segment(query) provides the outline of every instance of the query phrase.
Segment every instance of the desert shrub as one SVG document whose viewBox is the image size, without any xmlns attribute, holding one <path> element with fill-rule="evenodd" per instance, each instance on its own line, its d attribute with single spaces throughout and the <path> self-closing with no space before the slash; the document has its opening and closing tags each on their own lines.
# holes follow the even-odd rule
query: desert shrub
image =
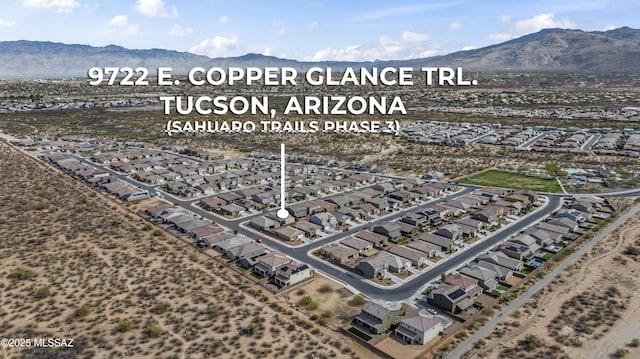
<svg viewBox="0 0 640 359">
<path fill-rule="evenodd" d="M 162 328 L 156 325 L 147 325 L 143 330 L 143 332 L 146 336 L 151 337 L 158 337 L 163 334 L 161 333 L 163 332 Z"/>
<path fill-rule="evenodd" d="M 317 290 L 321 293 L 329 293 L 333 292 L 333 289 L 331 285 L 330 284 L 326 284 L 322 286 Z"/>
<path fill-rule="evenodd" d="M 116 331 L 117 330 L 120 332 L 126 332 L 132 329 L 134 325 L 133 321 L 126 319 L 119 321 L 116 327 Z"/>
<path fill-rule="evenodd" d="M 635 347 L 639 347 L 640 345 L 640 339 L 636 338 L 635 338 L 631 341 L 630 345 L 635 348 Z"/>
<path fill-rule="evenodd" d="M 326 309 L 328 310 L 325 310 L 322 314 L 323 317 L 325 318 L 329 318 L 333 317 L 334 313 L 330 310 Z"/>
<path fill-rule="evenodd" d="M 299 300 L 299 304 L 303 306 L 307 306 L 314 301 L 313 300 L 310 296 L 305 296 Z"/>
<path fill-rule="evenodd" d="M 79 307 L 76 311 L 76 316 L 79 317 L 84 317 L 88 316 L 91 312 L 92 311 L 90 306 L 87 304 L 83 304 L 83 305 Z"/>
<path fill-rule="evenodd" d="M 21 280 L 27 280 L 36 277 L 36 273 L 33 270 L 21 267 L 18 267 L 12 271 L 9 275 L 9 277 L 14 279 Z"/>
<path fill-rule="evenodd" d="M 151 309 L 150 308 L 151 313 L 159 315 L 164 313 L 169 309 L 170 305 L 170 303 L 165 301 L 161 302 L 156 303 Z"/>
<path fill-rule="evenodd" d="M 36 291 L 35 298 L 38 299 L 42 299 L 50 296 L 51 292 L 50 291 L 50 287 L 48 286 L 43 286 Z"/>
<path fill-rule="evenodd" d="M 210 319 L 215 319 L 220 314 L 220 310 L 216 305 L 212 304 L 208 306 L 207 310 L 207 314 Z"/>
<path fill-rule="evenodd" d="M 155 229 L 152 233 L 152 235 L 158 237 L 156 236 L 161 236 L 163 234 L 162 230 L 158 229 Z"/>
<path fill-rule="evenodd" d="M 352 299 L 351 304 L 355 306 L 360 306 L 364 305 L 367 301 L 365 297 L 360 294 L 358 294 Z"/>
</svg>

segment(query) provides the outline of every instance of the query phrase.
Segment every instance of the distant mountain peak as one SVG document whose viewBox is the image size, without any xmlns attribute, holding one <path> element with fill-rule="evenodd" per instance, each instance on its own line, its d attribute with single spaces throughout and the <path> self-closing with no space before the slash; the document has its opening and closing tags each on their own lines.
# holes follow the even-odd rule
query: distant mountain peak
<svg viewBox="0 0 640 359">
<path fill-rule="evenodd" d="M 580 30 L 552 28 L 546 29 L 498 44 L 476 49 L 427 58 L 394 61 L 352 62 L 329 61 L 321 62 L 306 62 L 279 58 L 256 53 L 249 53 L 238 57 L 212 58 L 185 52 L 161 49 L 135 50 L 113 44 L 103 47 L 95 47 L 87 45 L 65 44 L 47 41 L 32 41 L 24 40 L 0 42 L 0 78 L 84 77 L 88 68 L 95 66 L 113 66 L 148 67 L 151 73 L 159 66 L 172 66 L 175 73 L 186 72 L 194 66 L 212 66 L 229 67 L 233 66 L 280 67 L 288 66 L 301 70 L 320 64 L 329 65 L 336 69 L 343 69 L 348 66 L 359 67 L 386 66 L 410 66 L 417 68 L 424 66 L 441 66 L 464 67 L 471 70 L 499 71 L 503 70 L 526 71 L 628 72 L 640 73 L 640 30 L 624 26 L 613 30 L 588 32 Z"/>
</svg>

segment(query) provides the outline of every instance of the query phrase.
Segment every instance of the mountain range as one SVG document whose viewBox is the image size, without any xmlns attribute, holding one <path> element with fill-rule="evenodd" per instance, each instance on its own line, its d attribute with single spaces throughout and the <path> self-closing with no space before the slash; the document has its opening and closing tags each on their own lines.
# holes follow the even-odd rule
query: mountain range
<svg viewBox="0 0 640 359">
<path fill-rule="evenodd" d="M 304 62 L 255 54 L 251 54 L 235 57 L 215 58 L 184 52 L 160 49 L 138 50 L 112 45 L 104 47 L 23 40 L 0 42 L 0 78 L 53 78 L 86 77 L 86 71 L 93 66 L 103 67 L 112 66 L 147 67 L 153 74 L 158 66 L 172 66 L 174 73 L 185 73 L 191 68 L 197 66 L 205 67 L 218 66 L 225 68 L 233 66 L 242 67 L 281 67 L 288 66 L 303 71 L 313 66 L 330 66 L 336 69 L 343 69 L 350 66 L 359 67 L 410 66 L 416 68 L 427 66 L 463 67 L 467 70 L 488 71 L 553 71 L 603 73 L 640 73 L 640 30 L 622 26 L 614 30 L 589 32 L 580 30 L 558 29 L 546 29 L 498 44 L 472 50 L 455 52 L 446 55 L 415 59 L 371 62 Z"/>
</svg>

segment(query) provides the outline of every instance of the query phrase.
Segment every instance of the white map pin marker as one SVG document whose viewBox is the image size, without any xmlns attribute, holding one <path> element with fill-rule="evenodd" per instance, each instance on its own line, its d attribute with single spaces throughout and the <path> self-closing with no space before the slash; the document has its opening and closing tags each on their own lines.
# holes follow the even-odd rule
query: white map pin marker
<svg viewBox="0 0 640 359">
<path fill-rule="evenodd" d="M 281 219 L 285 219 L 289 216 L 289 212 L 285 209 L 285 161 L 285 144 L 281 142 L 281 177 L 280 181 L 281 199 L 280 197 L 281 203 L 281 208 L 276 212 L 277 217 Z"/>
</svg>

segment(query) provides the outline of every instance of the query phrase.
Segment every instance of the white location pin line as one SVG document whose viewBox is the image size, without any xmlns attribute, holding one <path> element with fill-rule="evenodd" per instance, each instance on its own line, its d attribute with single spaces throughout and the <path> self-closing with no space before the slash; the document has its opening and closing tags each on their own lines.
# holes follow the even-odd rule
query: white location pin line
<svg viewBox="0 0 640 359">
<path fill-rule="evenodd" d="M 289 212 L 286 210 L 285 191 L 285 164 L 286 160 L 285 151 L 285 144 L 281 142 L 281 176 L 280 180 L 281 202 L 281 208 L 276 212 L 277 217 L 281 219 L 285 219 L 289 216 Z"/>
</svg>

